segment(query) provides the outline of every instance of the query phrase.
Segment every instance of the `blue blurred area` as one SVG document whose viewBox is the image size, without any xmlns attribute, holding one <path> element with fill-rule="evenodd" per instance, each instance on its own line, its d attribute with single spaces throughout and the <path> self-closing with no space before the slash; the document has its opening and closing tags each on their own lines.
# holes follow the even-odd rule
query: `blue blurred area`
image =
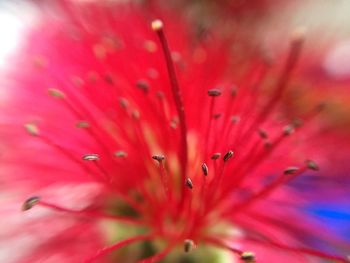
<svg viewBox="0 0 350 263">
<path fill-rule="evenodd" d="M 321 222 L 325 224 L 327 228 L 335 232 L 339 236 L 346 240 L 350 241 L 350 198 L 349 202 L 340 204 L 333 204 L 315 203 L 308 208 L 308 212 L 319 218 Z"/>
</svg>

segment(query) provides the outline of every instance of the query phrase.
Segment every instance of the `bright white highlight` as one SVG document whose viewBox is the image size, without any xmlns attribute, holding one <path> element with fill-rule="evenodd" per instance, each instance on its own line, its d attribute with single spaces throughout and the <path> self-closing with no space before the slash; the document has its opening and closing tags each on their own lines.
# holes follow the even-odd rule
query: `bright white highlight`
<svg viewBox="0 0 350 263">
<path fill-rule="evenodd" d="M 331 76 L 337 79 L 341 79 L 350 78 L 350 40 L 348 40 L 339 43 L 331 49 L 329 53 L 327 55 L 324 61 L 324 65 L 323 65 L 327 73 Z"/>
<path fill-rule="evenodd" d="M 0 39 L 1 37 L 0 44 L 0 67 L 6 66 L 8 55 L 16 49 L 20 40 L 21 33 L 23 29 L 23 25 L 22 24 L 17 17 L 10 13 L 7 13 L 2 10 L 0 13 Z"/>
</svg>

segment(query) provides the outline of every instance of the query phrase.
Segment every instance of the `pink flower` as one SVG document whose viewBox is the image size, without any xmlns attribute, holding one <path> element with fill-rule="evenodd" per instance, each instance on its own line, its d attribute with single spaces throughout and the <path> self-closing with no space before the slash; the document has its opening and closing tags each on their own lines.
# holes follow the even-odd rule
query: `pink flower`
<svg viewBox="0 0 350 263">
<path fill-rule="evenodd" d="M 115 260 L 119 262 L 157 262 L 164 258 L 174 261 L 179 247 L 191 255 L 209 245 L 231 251 L 235 259 L 249 262 L 288 262 L 316 262 L 320 259 L 337 262 L 347 262 L 346 255 L 337 254 L 349 250 L 349 244 L 318 224 L 303 208 L 320 192 L 307 189 L 310 199 L 305 198 L 305 193 L 289 183 L 297 177 L 309 176 L 316 179 L 320 164 L 328 168 L 331 149 L 325 151 L 319 142 L 330 140 L 334 148 L 348 143 L 324 126 L 319 117 L 322 107 L 317 102 L 301 107 L 290 107 L 286 96 L 294 71 L 302 57 L 303 35 L 299 32 L 291 37 L 289 51 L 273 65 L 264 52 L 258 52 L 238 31 L 228 35 L 226 29 L 217 25 L 198 34 L 190 24 L 174 13 L 106 2 L 82 3 L 55 0 L 55 6 L 39 4 L 42 9 L 40 22 L 28 36 L 27 45 L 17 54 L 7 75 L 8 99 L 4 105 L 1 130 L 4 152 L 2 159 L 2 188 L 14 195 L 3 206 L 3 215 L 13 215 L 15 223 L 1 231 L 3 238 L 18 237 L 19 231 L 26 231 L 25 238 L 31 237 L 13 262 L 89 262 Z M 140 248 L 125 254 L 124 246 L 147 243 L 154 249 L 154 253 L 143 255 Z M 326 243 L 330 249 L 319 249 L 315 241 Z M 322 173 L 324 180 L 333 180 L 331 174 Z M 16 214 L 23 199 L 22 214 Z"/>
</svg>

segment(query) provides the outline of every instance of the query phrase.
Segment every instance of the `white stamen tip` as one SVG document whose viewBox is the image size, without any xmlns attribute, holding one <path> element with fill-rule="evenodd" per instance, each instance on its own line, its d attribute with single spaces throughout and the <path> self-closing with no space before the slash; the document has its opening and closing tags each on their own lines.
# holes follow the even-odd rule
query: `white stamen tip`
<svg viewBox="0 0 350 263">
<path fill-rule="evenodd" d="M 157 19 L 153 21 L 152 20 L 151 26 L 154 31 L 158 31 L 162 29 L 163 27 L 163 22 L 161 20 Z"/>
<path fill-rule="evenodd" d="M 291 34 L 291 42 L 294 43 L 302 43 L 304 41 L 306 34 L 306 30 L 307 32 L 306 28 L 301 26 L 302 27 L 299 27 L 295 28 L 293 32 Z"/>
<path fill-rule="evenodd" d="M 98 161 L 100 158 L 98 154 L 86 154 L 84 155 L 83 155 L 82 159 L 88 161 Z"/>
</svg>

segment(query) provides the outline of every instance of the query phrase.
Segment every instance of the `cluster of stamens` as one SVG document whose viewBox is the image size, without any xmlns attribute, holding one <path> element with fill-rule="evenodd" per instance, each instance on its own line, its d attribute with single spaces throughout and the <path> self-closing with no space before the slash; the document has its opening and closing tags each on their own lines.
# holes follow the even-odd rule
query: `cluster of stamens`
<svg viewBox="0 0 350 263">
<path fill-rule="evenodd" d="M 141 205 L 132 197 L 124 193 L 118 193 L 120 198 L 129 206 L 139 213 L 140 219 L 117 215 L 70 209 L 46 202 L 39 197 L 31 197 L 23 205 L 24 212 L 38 205 L 77 216 L 113 220 L 133 225 L 143 225 L 150 228 L 148 233 L 126 239 L 101 249 L 84 262 L 90 262 L 131 243 L 161 239 L 167 242 L 166 247 L 155 255 L 139 262 L 153 262 L 163 259 L 177 244 L 182 244 L 185 253 L 190 252 L 202 243 L 206 243 L 232 251 L 245 263 L 251 263 L 256 261 L 254 253 L 231 247 L 225 241 L 225 233 L 212 232 L 211 227 L 217 221 L 228 221 L 237 215 L 246 211 L 260 200 L 265 199 L 274 191 L 308 170 L 319 170 L 317 163 L 308 159 L 303 165 L 288 167 L 271 181 L 242 200 L 231 203 L 227 201 L 231 194 L 240 189 L 253 171 L 270 156 L 280 144 L 302 126 L 300 121 L 286 125 L 275 138 L 271 138 L 268 132 L 261 128 L 269 118 L 287 85 L 290 75 L 298 59 L 301 47 L 302 39 L 294 39 L 283 71 L 270 98 L 256 116 L 250 111 L 248 103 L 243 110 L 236 101 L 239 91 L 235 88 L 230 89 L 230 98 L 226 113 L 216 113 L 217 100 L 227 94 L 218 88 L 208 90 L 207 95 L 210 102 L 208 124 L 202 135 L 205 141 L 203 151 L 199 154 L 202 161 L 194 164 L 198 166 L 197 174 L 188 174 L 188 167 L 192 165 L 189 161 L 188 127 L 180 89 L 176 74 L 175 67 L 163 28 L 163 23 L 159 20 L 154 20 L 151 27 L 158 36 L 164 55 L 172 93 L 177 115 L 175 119 L 168 120 L 168 125 L 180 134 L 178 160 L 180 167 L 176 175 L 169 167 L 167 155 L 159 154 L 151 156 L 146 162 L 154 161 L 159 174 L 158 181 L 152 183 L 152 189 L 141 186 L 137 189 L 146 205 Z M 92 174 L 90 164 L 94 166 L 98 174 L 95 180 L 113 189 L 114 179 L 110 172 L 100 163 L 104 156 L 91 152 L 77 158 L 68 150 L 40 132 L 35 124 L 30 123 L 25 126 L 29 134 L 38 138 L 81 166 L 88 174 Z M 277 243 L 267 243 L 267 245 L 290 251 L 299 251 L 308 255 L 317 256 L 346 263 L 346 259 L 313 250 L 283 246 Z M 88 119 L 71 104 L 64 93 L 57 89 L 50 89 L 49 94 L 58 99 L 80 120 Z M 94 122 L 81 121 L 78 126 L 85 129 L 101 145 L 102 151 L 109 152 L 109 148 L 99 138 L 98 132 L 92 129 Z M 145 80 L 138 80 L 136 86 L 146 97 L 151 85 Z M 118 150 L 113 152 L 115 158 L 127 162 L 130 154 L 122 150 Z M 139 129 L 140 111 L 132 110 L 130 114 L 135 124 L 135 130 Z M 130 110 L 128 99 L 120 98 L 119 105 L 126 112 Z M 265 72 L 263 68 L 256 83 L 250 84 L 255 87 L 261 85 Z M 159 102 L 164 103 L 164 94 L 157 92 Z M 176 184 L 176 176 L 180 177 L 180 183 Z M 258 243 L 265 243 L 260 240 L 254 240 Z M 316 115 L 312 112 L 309 119 Z M 214 131 L 221 130 L 219 135 Z M 234 176 L 234 180 L 227 178 Z M 167 115 L 163 110 L 163 116 Z"/>
</svg>

